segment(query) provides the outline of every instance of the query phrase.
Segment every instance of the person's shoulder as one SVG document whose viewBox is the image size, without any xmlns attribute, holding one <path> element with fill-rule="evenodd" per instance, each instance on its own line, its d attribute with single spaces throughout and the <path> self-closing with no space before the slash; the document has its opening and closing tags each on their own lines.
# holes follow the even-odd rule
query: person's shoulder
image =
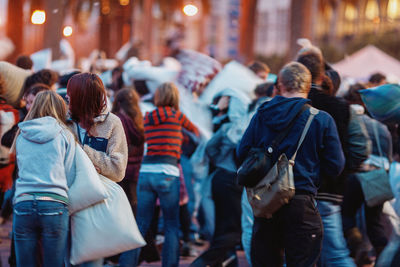
<svg viewBox="0 0 400 267">
<path fill-rule="evenodd" d="M 119 116 L 115 114 L 110 112 L 107 117 L 106 120 L 109 120 L 111 122 L 118 122 L 118 121 L 120 122 L 121 120 Z"/>
<path fill-rule="evenodd" d="M 172 114 L 176 116 L 177 117 L 181 116 L 185 116 L 183 112 L 179 110 L 176 110 L 172 108 L 168 107 L 171 113 Z"/>
<path fill-rule="evenodd" d="M 367 117 L 376 122 L 378 129 L 379 129 L 387 134 L 391 136 L 389 129 L 387 125 L 377 120 L 371 118 L 367 115 L 364 115 Z"/>
<path fill-rule="evenodd" d="M 65 140 L 69 143 L 75 143 L 76 139 L 76 137 L 73 132 L 73 128 L 72 130 L 68 125 L 61 125 L 62 131 L 61 130 L 63 137 L 64 135 Z"/>
<path fill-rule="evenodd" d="M 333 102 L 333 103 L 336 107 L 339 110 L 346 113 L 350 113 L 350 104 L 342 97 L 332 97 L 335 99 L 331 101 Z"/>
<path fill-rule="evenodd" d="M 123 125 L 121 119 L 116 115 L 110 112 L 107 116 L 107 117 L 104 122 L 109 126 L 107 127 L 113 128 L 111 129 L 120 128 L 123 130 Z"/>
<path fill-rule="evenodd" d="M 173 109 L 169 109 L 171 110 L 170 113 L 171 111 L 171 116 L 168 116 L 167 114 L 167 120 L 177 121 L 184 122 L 184 121 L 189 119 L 182 111 Z"/>
<path fill-rule="evenodd" d="M 348 107 L 350 108 L 350 104 L 345 100 L 347 99 L 343 99 L 345 98 L 338 96 L 333 97 L 336 99 L 337 103 L 342 104 L 340 105 Z"/>
<path fill-rule="evenodd" d="M 319 123 L 323 125 L 328 125 L 332 120 L 334 123 L 334 119 L 333 118 L 328 112 L 321 110 L 318 109 L 318 113 L 315 116 L 315 118 Z"/>
</svg>

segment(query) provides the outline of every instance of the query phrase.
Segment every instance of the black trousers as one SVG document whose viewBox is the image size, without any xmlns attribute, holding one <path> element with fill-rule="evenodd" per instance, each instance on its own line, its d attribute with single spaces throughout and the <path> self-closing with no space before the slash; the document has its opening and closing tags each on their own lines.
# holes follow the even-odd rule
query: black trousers
<svg viewBox="0 0 400 267">
<path fill-rule="evenodd" d="M 348 176 L 347 181 L 346 188 L 343 200 L 342 207 L 342 214 L 343 230 L 345 234 L 352 228 L 356 227 L 356 214 L 359 209 L 365 201 L 364 200 L 364 195 L 362 190 L 361 185 L 356 175 L 353 174 Z M 367 234 L 372 244 L 378 253 L 387 245 L 388 239 L 385 232 L 384 225 L 384 216 L 382 212 L 383 205 L 379 205 L 374 207 L 369 207 L 366 205 L 364 205 L 365 213 L 365 218 L 367 230 Z"/>
<path fill-rule="evenodd" d="M 119 183 L 119 184 L 123 189 L 127 197 L 132 208 L 133 213 L 136 214 L 137 200 L 137 181 L 125 178 L 120 182 Z"/>
<path fill-rule="evenodd" d="M 182 237 L 181 239 L 185 242 L 189 242 L 190 240 L 190 233 L 191 217 L 188 209 L 188 205 L 186 204 L 180 206 L 179 218 L 180 220 L 180 228 L 182 233 Z"/>
<path fill-rule="evenodd" d="M 236 255 L 236 246 L 240 244 L 241 240 L 241 196 L 243 188 L 236 184 L 236 173 L 230 172 L 219 168 L 215 170 L 215 174 L 212 183 L 212 195 L 215 206 L 215 229 L 213 237 L 210 243 L 210 247 L 189 266 L 193 267 L 214 266 L 219 266 L 230 257 Z M 237 266 L 237 261 L 234 261 L 227 266 Z"/>
<path fill-rule="evenodd" d="M 320 215 L 315 205 L 313 196 L 309 195 L 295 195 L 294 198 L 275 213 L 272 218 L 268 219 L 256 217 L 254 221 L 251 248 L 251 259 L 253 267 L 283 266 L 284 255 L 286 260 L 286 266 L 291 267 L 314 266 L 318 260 L 322 245 L 323 227 Z"/>
</svg>

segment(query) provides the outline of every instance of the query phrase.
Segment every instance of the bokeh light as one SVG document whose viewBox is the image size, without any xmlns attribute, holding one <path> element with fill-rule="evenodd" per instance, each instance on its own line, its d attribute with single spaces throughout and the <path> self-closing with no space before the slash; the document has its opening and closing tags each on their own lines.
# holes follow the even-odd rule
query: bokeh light
<svg viewBox="0 0 400 267">
<path fill-rule="evenodd" d="M 129 2 L 131 1 L 127 0 L 119 0 L 120 5 L 125 6 L 129 5 Z"/>
<path fill-rule="evenodd" d="M 188 4 L 184 6 L 183 11 L 185 15 L 189 16 L 193 16 L 197 14 L 198 13 L 198 9 L 197 6 L 196 6 L 192 4 Z"/>
<path fill-rule="evenodd" d="M 31 20 L 32 24 L 34 24 L 39 25 L 44 23 L 46 19 L 46 15 L 45 11 L 41 10 L 36 10 L 32 13 Z"/>
<path fill-rule="evenodd" d="M 73 31 L 72 27 L 71 26 L 68 26 L 64 27 L 63 31 L 63 35 L 66 37 L 68 37 L 72 35 Z"/>
</svg>

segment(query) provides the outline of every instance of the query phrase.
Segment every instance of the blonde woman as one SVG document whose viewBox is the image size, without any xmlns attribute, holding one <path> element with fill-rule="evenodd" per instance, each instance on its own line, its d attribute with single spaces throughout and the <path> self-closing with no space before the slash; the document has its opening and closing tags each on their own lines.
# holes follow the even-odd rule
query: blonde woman
<svg viewBox="0 0 400 267">
<path fill-rule="evenodd" d="M 44 267 L 54 267 L 63 266 L 67 240 L 69 219 L 68 208 L 68 186 L 74 178 L 75 172 L 74 158 L 75 152 L 75 140 L 73 135 L 66 126 L 66 106 L 62 98 L 56 93 L 52 91 L 44 91 L 37 95 L 29 112 L 23 122 L 19 124 L 20 131 L 15 142 L 17 161 L 19 168 L 14 201 L 14 207 L 13 228 L 16 254 L 17 266 L 35 266 L 38 253 L 38 241 L 41 240 Z"/>
<path fill-rule="evenodd" d="M 179 110 L 179 92 L 175 85 L 171 83 L 163 83 L 156 91 L 154 97 L 154 101 L 157 108 L 153 111 L 145 115 L 144 122 L 145 137 L 147 145 L 147 152 L 143 160 L 139 175 L 137 193 L 137 199 L 138 199 L 136 216 L 139 229 L 144 237 L 148 230 L 152 217 L 156 203 L 157 198 L 159 199 L 164 221 L 165 242 L 163 247 L 162 256 L 162 267 L 173 267 L 179 265 L 179 188 L 180 184 L 179 180 L 180 172 L 178 166 L 181 154 L 182 138 L 182 127 L 193 133 L 198 135 L 198 130 Z M 138 259 L 140 248 L 132 251 L 126 252 L 120 257 L 120 267 L 136 266 L 138 263 Z"/>
</svg>

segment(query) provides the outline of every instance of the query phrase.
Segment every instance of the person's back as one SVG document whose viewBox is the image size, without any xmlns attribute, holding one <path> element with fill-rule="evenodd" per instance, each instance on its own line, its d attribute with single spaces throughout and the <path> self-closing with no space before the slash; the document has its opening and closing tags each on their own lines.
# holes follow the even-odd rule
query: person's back
<svg viewBox="0 0 400 267">
<path fill-rule="evenodd" d="M 338 175 L 342 170 L 344 163 L 344 158 L 334 121 L 327 113 L 320 111 L 312 122 L 302 145 L 298 151 L 294 168 L 294 178 L 296 194 L 287 204 L 283 206 L 273 215 L 271 219 L 255 218 L 253 230 L 251 258 L 253 266 L 276 266 L 284 261 L 281 256 L 284 248 L 287 266 L 312 266 L 318 259 L 321 247 L 322 237 L 322 228 L 321 219 L 315 207 L 314 200 L 320 181 L 320 171 L 327 172 L 334 176 Z M 290 63 L 283 68 L 279 75 L 279 86 L 281 95 L 262 105 L 253 118 L 237 149 L 238 160 L 242 162 L 251 147 L 267 147 L 279 133 L 285 130 L 303 106 L 310 102 L 306 98 L 310 87 L 311 79 L 309 71 L 302 65 L 298 63 Z M 286 138 L 282 141 L 273 155 L 275 160 L 281 153 L 285 153 L 289 158 L 294 154 L 301 134 L 311 111 L 306 111 L 299 116 Z"/>
<path fill-rule="evenodd" d="M 341 226 L 341 203 L 344 194 L 346 177 L 349 167 L 356 168 L 367 158 L 368 149 L 367 138 L 363 138 L 363 134 L 361 130 L 362 126 L 356 117 L 351 117 L 349 105 L 343 99 L 333 96 L 339 85 L 340 80 L 340 76 L 324 62 L 322 52 L 316 47 L 301 49 L 298 55 L 296 61 L 305 65 L 312 75 L 312 85 L 308 97 L 312 102 L 312 106 L 330 114 L 334 120 L 337 128 L 342 148 L 346 158 L 346 170 L 333 176 L 329 173 L 321 172 L 321 183 L 317 197 L 317 206 L 321 216 L 325 230 L 324 231 L 323 243 L 319 265 L 334 264 L 338 266 L 355 266 L 349 255 Z M 335 83 L 332 83 L 331 76 Z"/>
<path fill-rule="evenodd" d="M 387 126 L 384 124 L 372 118 L 365 114 L 362 117 L 362 118 L 366 126 L 367 132 L 371 139 L 372 147 L 372 154 L 380 157 L 380 154 L 377 141 L 376 141 L 374 128 L 376 127 L 380 144 L 380 148 L 382 153 L 382 157 L 387 158 L 388 162 L 392 162 L 392 138 Z"/>
<path fill-rule="evenodd" d="M 326 149 L 329 144 L 330 138 L 337 137 L 337 131 L 335 123 L 330 115 L 324 111 L 320 111 L 316 116 L 303 143 L 304 143 L 298 152 L 294 169 L 296 188 L 300 187 L 305 190 L 314 194 L 320 182 L 320 167 L 326 173 L 336 177 L 342 169 L 342 164 L 343 156 L 340 143 L 330 149 Z M 238 149 L 238 153 L 239 161 L 242 161 L 251 147 L 267 147 L 275 137 L 287 127 L 291 121 L 305 104 L 311 104 L 309 100 L 297 97 L 292 98 L 288 98 L 281 96 L 277 96 L 270 101 L 264 103 L 253 117 L 249 127 L 253 131 L 246 131 Z M 290 158 L 294 153 L 303 128 L 310 112 L 304 112 L 298 119 L 289 133 L 287 137 L 280 145 L 274 155 L 276 160 L 279 155 L 284 153 Z"/>
<path fill-rule="evenodd" d="M 198 135 L 198 131 L 183 113 L 167 106 L 163 107 L 159 107 L 155 110 L 149 113 L 147 113 L 144 119 L 145 127 L 145 135 L 147 146 L 147 153 L 144 160 L 144 164 L 149 162 L 156 163 L 157 161 L 164 162 L 168 162 L 174 164 L 180 159 L 182 142 L 183 138 L 182 131 L 182 127 L 186 128 L 197 135 Z"/>
<path fill-rule="evenodd" d="M 17 155 L 17 160 L 19 168 L 19 173 L 17 181 L 17 186 L 15 195 L 18 196 L 24 193 L 35 192 L 52 192 L 62 196 L 67 197 L 67 192 L 68 188 L 67 181 L 67 174 L 64 168 L 65 162 L 72 164 L 73 155 L 69 154 L 65 155 L 71 149 L 71 145 L 74 141 L 72 134 L 66 128 L 62 128 L 54 118 L 50 117 L 43 117 L 23 122 L 19 124 L 21 132 L 17 139 L 16 145 Z"/>
<path fill-rule="evenodd" d="M 157 88 L 154 97 L 154 102 L 157 108 L 151 112 L 146 114 L 144 121 L 144 125 L 145 137 L 147 145 L 147 152 L 142 162 L 139 174 L 137 196 L 138 200 L 136 218 L 140 232 L 145 237 L 148 230 L 153 216 L 152 212 L 156 204 L 156 200 L 159 199 L 161 210 L 163 214 L 164 222 L 165 240 L 162 252 L 162 266 L 179 266 L 179 211 L 180 181 L 179 179 L 181 172 L 178 166 L 181 152 L 182 138 L 182 127 L 198 135 L 198 130 L 179 110 L 179 92 L 176 86 L 172 83 L 164 83 Z M 140 249 L 125 252 L 120 256 L 119 263 L 120 267 L 137 266 L 139 258 Z"/>
<path fill-rule="evenodd" d="M 135 90 L 130 88 L 125 88 L 116 93 L 113 104 L 112 112 L 118 116 L 122 123 L 125 133 L 128 149 L 128 161 L 125 173 L 125 178 L 120 183 L 126 194 L 134 212 L 136 209 L 137 200 L 136 196 L 137 188 L 136 189 L 141 163 L 143 158 L 145 137 L 144 136 L 144 132 L 143 117 L 139 107 L 139 97 Z"/>
<path fill-rule="evenodd" d="M 365 222 L 368 238 L 374 248 L 377 258 L 388 243 L 388 239 L 386 233 L 386 216 L 383 212 L 383 204 L 371 206 L 367 205 L 365 200 L 367 192 L 363 191 L 362 181 L 365 181 L 364 175 L 370 171 L 381 168 L 389 170 L 390 163 L 392 156 L 392 141 L 390 133 L 385 125 L 370 117 L 364 113 L 364 108 L 360 105 L 362 102 L 360 98 L 355 100 L 345 96 L 352 103 L 351 107 L 360 117 L 360 119 L 364 124 L 372 146 L 372 151 L 367 160 L 365 160 L 358 171 L 348 175 L 346 182 L 346 188 L 342 205 L 342 209 L 343 231 L 347 240 L 348 246 L 358 265 L 371 263 L 371 259 L 369 258 L 367 246 L 364 242 L 363 237 L 357 226 L 357 212 L 364 205 L 362 218 Z"/>
<path fill-rule="evenodd" d="M 69 220 L 68 207 L 68 189 L 75 178 L 75 150 L 76 146 L 74 137 L 65 124 L 66 118 L 66 107 L 62 98 L 52 91 L 46 91 L 38 94 L 31 109 L 27 115 L 25 121 L 19 124 L 20 132 L 17 138 L 15 147 L 19 170 L 14 200 L 14 206 L 13 227 L 17 266 L 35 266 L 38 250 L 31 248 L 38 247 L 39 239 L 42 245 L 39 249 L 43 251 L 43 266 L 62 266 L 66 250 Z"/>
</svg>

